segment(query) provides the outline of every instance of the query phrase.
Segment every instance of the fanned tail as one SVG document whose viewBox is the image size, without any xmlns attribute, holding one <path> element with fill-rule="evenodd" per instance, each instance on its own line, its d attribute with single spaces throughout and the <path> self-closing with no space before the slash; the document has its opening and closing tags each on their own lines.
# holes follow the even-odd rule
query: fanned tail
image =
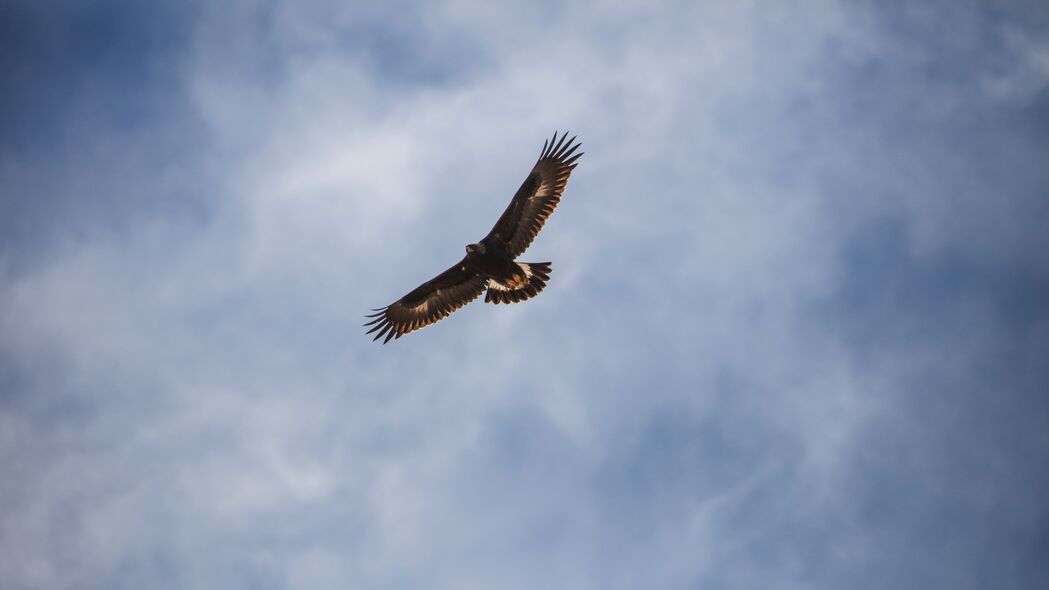
<svg viewBox="0 0 1049 590">
<path fill-rule="evenodd" d="M 509 287 L 493 279 L 489 279 L 485 302 L 497 304 L 504 303 L 515 303 L 529 299 L 535 296 L 544 289 L 549 278 L 551 270 L 551 262 L 543 262 L 539 263 L 518 263 L 524 272 L 526 277 L 525 285 L 515 288 Z"/>
</svg>

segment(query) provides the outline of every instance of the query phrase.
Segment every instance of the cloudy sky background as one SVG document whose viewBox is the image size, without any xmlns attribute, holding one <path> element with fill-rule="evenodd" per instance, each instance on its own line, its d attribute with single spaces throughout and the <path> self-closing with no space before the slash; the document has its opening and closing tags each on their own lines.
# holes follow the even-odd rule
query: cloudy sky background
<svg viewBox="0 0 1049 590">
<path fill-rule="evenodd" d="M 0 13 L 0 575 L 4 588 L 1042 588 L 1049 579 L 1049 77 L 1049 11 L 1042 2 L 473 2 L 6 2 Z M 555 128 L 578 133 L 586 151 L 559 209 L 523 259 L 554 261 L 553 281 L 540 298 L 511 308 L 474 303 L 444 322 L 383 347 L 363 336 L 362 313 L 390 302 L 462 257 L 464 245 L 486 234 Z"/>
</svg>

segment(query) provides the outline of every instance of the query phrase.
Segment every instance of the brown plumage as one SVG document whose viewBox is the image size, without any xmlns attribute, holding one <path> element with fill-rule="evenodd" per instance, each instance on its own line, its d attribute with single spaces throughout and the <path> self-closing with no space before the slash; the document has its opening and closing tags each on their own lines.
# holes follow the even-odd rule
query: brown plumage
<svg viewBox="0 0 1049 590">
<path fill-rule="evenodd" d="M 558 138 L 556 131 L 553 138 L 545 143 L 537 162 L 489 234 L 478 243 L 466 245 L 467 255 L 458 263 L 385 308 L 376 309 L 365 326 L 372 326 L 367 333 L 375 333 L 374 340 L 384 337 L 383 343 L 436 322 L 473 300 L 487 289 L 486 303 L 515 303 L 534 297 L 546 286 L 551 270 L 551 263 L 521 263 L 515 261 L 533 241 L 559 202 L 569 177 L 582 153 L 575 153 L 580 146 L 573 137 L 566 140 L 567 133 Z"/>
</svg>

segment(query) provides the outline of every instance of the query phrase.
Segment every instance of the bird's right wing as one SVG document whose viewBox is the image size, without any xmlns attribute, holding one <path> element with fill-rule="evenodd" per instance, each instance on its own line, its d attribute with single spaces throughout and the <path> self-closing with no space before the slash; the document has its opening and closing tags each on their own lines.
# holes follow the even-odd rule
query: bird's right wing
<svg viewBox="0 0 1049 590">
<path fill-rule="evenodd" d="M 572 170 L 576 167 L 576 161 L 583 153 L 573 154 L 580 147 L 574 137 L 566 141 L 567 133 L 558 138 L 556 131 L 554 137 L 545 143 L 538 160 L 504 212 L 490 232 L 481 242 L 499 244 L 514 258 L 520 256 L 535 238 L 559 202 Z"/>
<path fill-rule="evenodd" d="M 397 301 L 384 308 L 373 310 L 378 313 L 365 316 L 373 319 L 364 325 L 373 327 L 366 333 L 378 332 L 372 340 L 377 340 L 385 335 L 383 343 L 441 320 L 456 310 L 478 297 L 486 287 L 486 280 L 468 269 L 465 257 L 463 260 L 434 278 L 421 285 Z"/>
</svg>

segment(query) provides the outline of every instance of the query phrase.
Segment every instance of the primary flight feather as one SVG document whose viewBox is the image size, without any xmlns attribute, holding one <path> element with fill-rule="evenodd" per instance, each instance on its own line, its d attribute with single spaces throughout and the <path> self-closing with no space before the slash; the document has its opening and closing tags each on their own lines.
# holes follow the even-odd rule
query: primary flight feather
<svg viewBox="0 0 1049 590">
<path fill-rule="evenodd" d="M 555 132 L 553 138 L 545 142 L 538 160 L 508 206 L 487 236 L 477 243 L 466 245 L 466 256 L 453 266 L 415 289 L 397 301 L 365 317 L 372 318 L 365 326 L 371 326 L 367 333 L 375 333 L 373 341 L 384 337 L 384 343 L 441 320 L 487 291 L 485 301 L 492 303 L 514 303 L 526 300 L 536 295 L 546 286 L 551 270 L 551 262 L 525 263 L 516 261 L 536 237 L 560 200 L 570 175 L 583 152 L 575 153 L 581 144 Z"/>
</svg>

